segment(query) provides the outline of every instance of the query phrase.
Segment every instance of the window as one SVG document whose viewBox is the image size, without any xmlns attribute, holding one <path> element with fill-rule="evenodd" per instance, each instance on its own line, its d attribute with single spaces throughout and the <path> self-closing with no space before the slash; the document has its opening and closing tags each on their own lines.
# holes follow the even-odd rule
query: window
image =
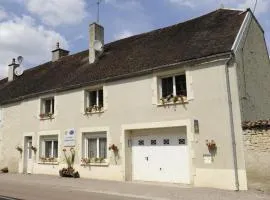
<svg viewBox="0 0 270 200">
<path fill-rule="evenodd" d="M 169 145 L 170 143 L 169 144 L 169 139 L 164 139 L 163 142 L 164 145 Z"/>
<path fill-rule="evenodd" d="M 54 159 L 58 158 L 58 139 L 57 135 L 53 136 L 41 136 L 40 139 L 41 146 L 40 153 L 40 158 L 45 160 L 46 161 L 53 161 L 52 158 Z"/>
<path fill-rule="evenodd" d="M 184 75 L 176 75 L 178 76 L 173 76 L 169 77 L 161 78 L 161 97 L 163 98 L 167 98 L 171 96 L 171 97 L 176 96 L 187 96 L 186 81 L 186 76 Z"/>
<path fill-rule="evenodd" d="M 87 133 L 86 133 L 84 137 L 85 143 L 84 150 L 85 154 L 85 158 L 89 158 L 90 159 L 95 158 L 106 159 L 107 157 L 107 140 L 106 133 L 95 134 Z"/>
<path fill-rule="evenodd" d="M 51 98 L 42 99 L 41 102 L 41 112 L 40 117 L 49 117 L 53 115 L 54 113 L 54 98 L 53 97 Z"/>
<path fill-rule="evenodd" d="M 144 140 L 139 140 L 138 143 L 138 145 L 143 146 L 144 144 Z"/>
<path fill-rule="evenodd" d="M 96 90 L 88 91 L 87 94 L 86 111 L 87 112 L 95 112 L 100 111 L 102 110 L 104 106 L 103 89 L 100 89 Z"/>
<path fill-rule="evenodd" d="M 186 144 L 186 140 L 182 138 L 180 139 L 179 140 L 179 144 Z"/>
<path fill-rule="evenodd" d="M 156 140 L 151 140 L 151 145 L 156 145 Z"/>
</svg>

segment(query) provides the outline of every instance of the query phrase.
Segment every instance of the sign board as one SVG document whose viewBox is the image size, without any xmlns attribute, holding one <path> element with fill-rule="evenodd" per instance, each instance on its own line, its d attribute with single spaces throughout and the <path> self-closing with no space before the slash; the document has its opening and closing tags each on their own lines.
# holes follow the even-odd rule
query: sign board
<svg viewBox="0 0 270 200">
<path fill-rule="evenodd" d="M 75 145 L 76 138 L 75 137 L 76 133 L 75 135 L 75 129 L 69 129 L 65 131 L 64 138 L 64 147 L 74 147 Z"/>
<path fill-rule="evenodd" d="M 209 154 L 204 154 L 203 156 L 204 162 L 205 164 L 209 164 L 213 163 L 213 157 Z"/>
</svg>

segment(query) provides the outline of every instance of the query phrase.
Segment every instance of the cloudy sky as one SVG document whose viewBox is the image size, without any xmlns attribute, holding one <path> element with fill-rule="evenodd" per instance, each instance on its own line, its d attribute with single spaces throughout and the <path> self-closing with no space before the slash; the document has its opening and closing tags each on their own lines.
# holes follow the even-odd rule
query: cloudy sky
<svg viewBox="0 0 270 200">
<path fill-rule="evenodd" d="M 88 48 L 88 25 L 96 20 L 97 12 L 96 0 L 0 0 L 0 78 L 7 76 L 7 66 L 10 62 L 12 58 L 21 55 L 25 58 L 23 67 L 28 68 L 49 61 L 51 57 L 51 51 L 58 40 L 60 42 L 60 46 L 71 51 L 73 53 L 84 50 Z M 105 28 L 105 39 L 106 43 L 125 37 L 178 23 L 201 15 L 219 8 L 222 3 L 225 7 L 246 9 L 248 7 L 254 8 L 255 0 L 103 0 L 100 7 L 100 22 Z M 255 14 L 264 29 L 269 50 L 270 48 L 270 0 L 258 0 Z"/>
</svg>

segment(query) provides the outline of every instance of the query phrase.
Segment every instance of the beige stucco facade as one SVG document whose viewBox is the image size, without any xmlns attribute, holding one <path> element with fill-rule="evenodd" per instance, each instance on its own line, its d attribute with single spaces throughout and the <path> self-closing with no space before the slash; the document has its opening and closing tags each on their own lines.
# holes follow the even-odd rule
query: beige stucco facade
<svg viewBox="0 0 270 200">
<path fill-rule="evenodd" d="M 1 131 L 2 137 L 1 146 L 1 166 L 8 166 L 12 172 L 23 172 L 24 157 L 14 148 L 18 145 L 23 146 L 25 136 L 33 136 L 33 145 L 39 147 L 39 136 L 43 135 L 52 134 L 59 136 L 59 152 L 61 156 L 58 160 L 60 164 L 44 164 L 39 161 L 39 148 L 34 156 L 33 173 L 58 174 L 58 169 L 64 165 L 62 151 L 62 144 L 64 131 L 70 128 L 76 129 L 76 151 L 77 155 L 75 168 L 79 171 L 82 177 L 117 180 L 129 180 L 129 163 L 131 155 L 127 153 L 129 150 L 127 145 L 128 131 L 133 130 L 155 128 L 186 127 L 189 142 L 191 174 L 191 183 L 197 186 L 215 187 L 227 189 L 234 189 L 234 180 L 233 157 L 231 146 L 229 115 L 229 109 L 225 71 L 225 63 L 227 59 L 224 59 L 191 67 L 187 65 L 177 66 L 171 71 L 158 72 L 140 77 L 104 83 L 105 112 L 85 116 L 84 109 L 85 88 L 51 95 L 55 95 L 55 117 L 51 120 L 39 120 L 40 98 L 30 99 L 14 104 L 2 106 L 3 120 Z M 82 156 L 82 133 L 87 132 L 99 132 L 104 130 L 107 134 L 108 144 L 115 144 L 120 148 L 119 157 L 115 163 L 114 154 L 109 153 L 109 163 L 105 166 L 81 166 L 80 160 Z M 187 103 L 167 106 L 159 105 L 158 94 L 158 76 L 166 74 L 173 74 L 186 71 L 189 99 Z M 213 163 L 205 165 L 203 155 L 209 153 L 204 140 L 215 140 L 218 148 Z M 245 168 L 243 154 L 239 153 L 238 158 L 241 190 L 246 188 Z M 199 120 L 199 133 L 194 133 L 194 119 Z M 238 153 L 242 151 L 242 146 L 238 145 Z M 220 176 L 224 177 L 223 181 L 219 182 Z"/>
<path fill-rule="evenodd" d="M 131 135 L 140 130 L 161 128 L 165 129 L 176 128 L 186 131 L 188 141 L 190 174 L 191 184 L 196 186 L 221 188 L 233 190 L 237 189 L 236 182 L 236 174 L 238 177 L 240 190 L 247 190 L 247 184 L 242 134 L 241 121 L 252 116 L 260 117 L 268 115 L 267 109 L 263 115 L 261 106 L 254 110 L 250 109 L 252 105 L 245 103 L 242 97 L 243 93 L 243 79 L 239 74 L 239 57 L 240 53 L 236 53 L 236 62 L 230 62 L 228 67 L 229 57 L 215 57 L 195 63 L 186 63 L 172 65 L 170 69 L 155 71 L 151 74 L 120 80 L 108 82 L 101 84 L 104 92 L 104 112 L 88 115 L 84 114 L 85 106 L 85 90 L 90 88 L 82 88 L 38 97 L 7 105 L 2 105 L 2 120 L 0 132 L 0 168 L 6 166 L 13 172 L 24 172 L 24 149 L 22 155 L 14 148 L 18 145 L 24 147 L 26 136 L 32 136 L 33 146 L 37 146 L 37 152 L 33 156 L 32 173 L 41 174 L 58 174 L 58 170 L 65 165 L 62 154 L 64 133 L 67 129 L 74 128 L 76 133 L 76 156 L 75 167 L 79 172 L 81 177 L 112 180 L 131 180 L 132 156 L 131 148 L 128 144 Z M 267 96 L 263 93 L 268 81 L 262 82 L 261 76 L 269 79 L 269 59 L 266 63 L 267 52 L 263 43 L 263 35 L 253 23 L 245 48 L 246 54 L 251 54 L 249 48 L 253 48 L 254 53 L 262 56 L 265 60 L 261 67 L 267 71 L 256 70 L 257 76 L 252 76 L 254 68 L 247 69 L 246 88 L 249 92 L 250 99 L 258 95 L 263 95 L 254 105 L 259 105 L 262 101 L 264 106 L 269 104 L 269 99 L 265 100 Z M 117 159 L 112 152 L 108 151 L 108 161 L 101 165 L 82 166 L 80 161 L 83 155 L 83 145 L 82 137 L 84 133 L 95 133 L 98 132 L 106 132 L 108 144 L 116 144 L 119 148 L 119 155 Z M 161 105 L 159 99 L 159 76 L 185 73 L 187 81 L 187 102 L 183 104 Z M 40 152 L 40 136 L 54 134 L 58 137 L 58 162 L 49 164 L 40 162 L 39 158 Z M 41 98 L 55 96 L 55 113 L 53 119 L 43 120 L 39 119 Z M 207 164 L 204 159 L 204 155 L 209 153 L 205 140 L 214 140 L 218 147 L 211 164 Z M 255 62 L 259 62 L 257 57 L 252 59 L 244 54 L 244 60 L 251 65 Z M 199 133 L 194 130 L 194 119 L 199 120 Z M 257 86 L 252 87 L 253 77 Z M 232 151 L 235 142 L 236 154 Z M 256 38 L 256 45 L 251 42 Z M 237 171 L 235 171 L 235 163 L 237 163 Z M 246 64 L 245 69 L 250 67 Z"/>
</svg>

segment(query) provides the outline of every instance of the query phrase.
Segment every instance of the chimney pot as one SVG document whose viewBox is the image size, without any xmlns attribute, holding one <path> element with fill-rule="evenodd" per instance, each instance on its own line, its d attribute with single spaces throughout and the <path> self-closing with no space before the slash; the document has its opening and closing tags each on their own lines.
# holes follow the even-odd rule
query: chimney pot
<svg viewBox="0 0 270 200">
<path fill-rule="evenodd" d="M 52 51 L 52 62 L 54 62 L 65 56 L 69 55 L 69 51 L 65 50 L 60 48 L 60 45 L 58 41 L 56 44 L 56 49 Z"/>
</svg>

